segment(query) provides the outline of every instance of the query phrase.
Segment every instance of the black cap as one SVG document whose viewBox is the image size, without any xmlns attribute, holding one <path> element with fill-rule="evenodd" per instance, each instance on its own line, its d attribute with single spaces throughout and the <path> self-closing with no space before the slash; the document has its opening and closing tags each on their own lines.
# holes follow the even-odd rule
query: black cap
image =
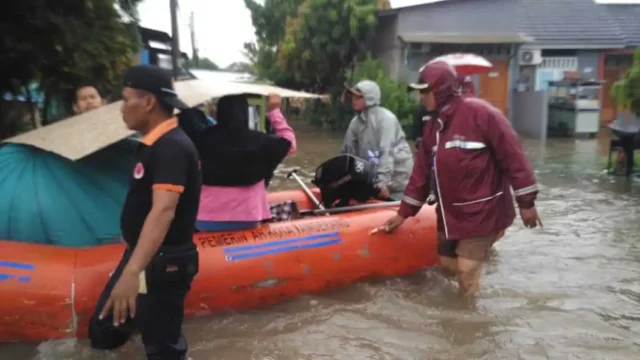
<svg viewBox="0 0 640 360">
<path fill-rule="evenodd" d="M 135 89 L 146 91 L 157 96 L 159 101 L 178 109 L 182 111 L 191 107 L 179 99 L 174 89 L 171 74 L 165 69 L 155 66 L 138 65 L 131 67 L 124 72 L 124 86 Z"/>
</svg>

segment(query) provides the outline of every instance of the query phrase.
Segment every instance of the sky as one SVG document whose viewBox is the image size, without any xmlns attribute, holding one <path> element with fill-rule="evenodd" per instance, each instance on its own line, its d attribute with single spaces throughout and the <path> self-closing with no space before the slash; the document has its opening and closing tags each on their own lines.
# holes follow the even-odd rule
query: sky
<svg viewBox="0 0 640 360">
<path fill-rule="evenodd" d="M 242 51 L 244 42 L 255 41 L 254 31 L 249 12 L 245 7 L 243 0 L 179 0 L 180 9 L 178 15 L 179 28 L 180 48 L 191 57 L 191 43 L 189 31 L 190 12 L 194 12 L 196 40 L 200 56 L 209 58 L 223 68 L 236 61 L 245 61 Z M 171 35 L 171 25 L 169 0 L 145 0 L 138 9 L 142 26 L 168 32 Z M 428 2 L 424 0 L 391 0 L 392 7 L 405 6 Z"/>
<path fill-rule="evenodd" d="M 236 61 L 245 61 L 242 51 L 244 42 L 255 41 L 254 30 L 250 16 L 250 12 L 245 8 L 243 0 L 178 0 L 180 7 L 178 17 L 179 27 L 180 49 L 191 56 L 191 43 L 189 31 L 190 12 L 194 11 L 196 40 L 200 56 L 209 58 L 221 67 L 225 67 Z M 169 0 L 145 0 L 138 8 L 142 26 L 164 31 L 171 33 L 171 28 Z M 402 7 L 431 2 L 445 1 L 447 0 L 391 0 L 392 7 Z M 600 3 L 638 3 L 640 0 L 594 0 Z"/>
</svg>

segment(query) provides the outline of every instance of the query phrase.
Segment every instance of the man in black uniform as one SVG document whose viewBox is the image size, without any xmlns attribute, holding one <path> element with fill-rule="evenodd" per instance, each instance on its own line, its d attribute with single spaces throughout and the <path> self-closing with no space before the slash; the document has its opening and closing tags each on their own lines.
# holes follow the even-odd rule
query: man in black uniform
<svg viewBox="0 0 640 360">
<path fill-rule="evenodd" d="M 173 82 L 168 72 L 160 68 L 147 66 L 134 66 L 125 72 L 122 111 L 123 119 L 128 128 L 140 132 L 143 137 L 135 155 L 130 188 L 121 214 L 121 230 L 127 249 L 101 295 L 89 325 L 89 334 L 92 346 L 101 349 L 114 349 L 124 344 L 135 329 L 140 329 L 148 360 L 182 360 L 186 359 L 187 345 L 181 330 L 185 299 L 198 268 L 197 250 L 192 240 L 200 197 L 201 179 L 198 153 L 192 142 L 179 127 L 173 113 L 175 107 L 182 110 L 188 108 L 177 96 L 173 89 Z"/>
</svg>

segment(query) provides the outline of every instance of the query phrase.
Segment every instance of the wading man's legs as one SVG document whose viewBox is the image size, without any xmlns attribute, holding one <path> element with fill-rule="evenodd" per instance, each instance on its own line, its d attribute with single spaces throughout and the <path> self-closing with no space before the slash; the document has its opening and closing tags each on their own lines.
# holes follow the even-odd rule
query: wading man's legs
<svg viewBox="0 0 640 360">
<path fill-rule="evenodd" d="M 460 240 L 445 240 L 443 234 L 438 234 L 438 250 L 441 268 L 445 274 L 456 274 L 460 292 L 464 295 L 469 296 L 474 295 L 480 290 L 480 280 L 482 265 L 487 257 L 488 253 L 496 239 L 496 235 Z"/>
</svg>

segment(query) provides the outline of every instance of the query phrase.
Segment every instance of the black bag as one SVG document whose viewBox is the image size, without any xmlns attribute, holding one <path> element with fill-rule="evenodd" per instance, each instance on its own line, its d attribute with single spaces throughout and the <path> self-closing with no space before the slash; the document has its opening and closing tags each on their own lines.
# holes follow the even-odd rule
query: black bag
<svg viewBox="0 0 640 360">
<path fill-rule="evenodd" d="M 379 190 L 375 187 L 376 169 L 376 165 L 369 161 L 349 154 L 342 154 L 326 161 L 317 168 L 312 183 L 320 189 L 323 202 L 326 208 L 331 208 L 338 200 L 338 206 L 343 206 L 347 205 L 349 200 L 355 200 L 359 202 L 365 202 L 378 194 Z"/>
<path fill-rule="evenodd" d="M 198 251 L 195 245 L 191 243 L 181 246 L 165 246 L 161 247 L 157 254 L 153 257 L 146 270 L 146 278 L 148 291 L 153 291 L 158 288 L 175 287 L 190 287 L 191 282 L 198 272 L 199 268 L 199 262 Z"/>
</svg>

